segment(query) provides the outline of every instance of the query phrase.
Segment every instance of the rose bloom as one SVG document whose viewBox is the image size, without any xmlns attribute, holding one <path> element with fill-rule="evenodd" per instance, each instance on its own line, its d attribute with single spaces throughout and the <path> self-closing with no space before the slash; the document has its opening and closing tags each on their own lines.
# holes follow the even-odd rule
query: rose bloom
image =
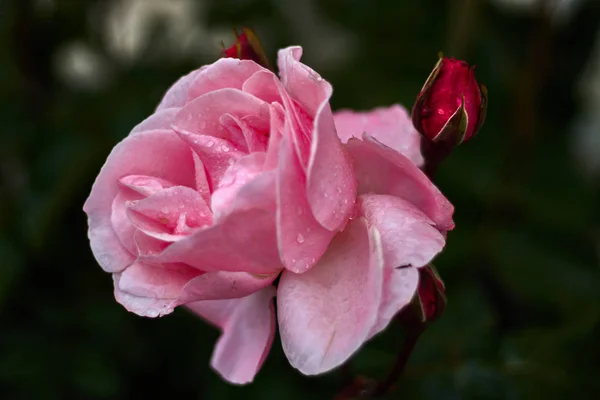
<svg viewBox="0 0 600 400">
<path fill-rule="evenodd" d="M 277 322 L 283 347 L 290 363 L 304 374 L 319 374 L 341 365 L 367 340 L 383 330 L 399 310 L 409 303 L 417 288 L 419 272 L 445 245 L 445 232 L 453 228 L 452 205 L 417 167 L 423 162 L 419 149 L 419 135 L 412 127 L 408 113 L 398 105 L 362 113 L 343 111 L 334 115 L 330 109 L 331 85 L 299 60 L 303 49 L 291 46 L 278 52 L 279 77 L 253 61 L 224 58 L 182 77 L 169 89 L 153 114 L 138 125 L 112 151 L 97 178 L 83 209 L 88 214 L 90 244 L 98 264 L 113 276 L 115 297 L 127 310 L 146 317 L 164 316 L 181 304 L 222 330 L 211 360 L 212 367 L 227 381 L 239 384 L 251 382 L 268 354 Z M 277 317 L 273 306 L 276 295 Z"/>
</svg>

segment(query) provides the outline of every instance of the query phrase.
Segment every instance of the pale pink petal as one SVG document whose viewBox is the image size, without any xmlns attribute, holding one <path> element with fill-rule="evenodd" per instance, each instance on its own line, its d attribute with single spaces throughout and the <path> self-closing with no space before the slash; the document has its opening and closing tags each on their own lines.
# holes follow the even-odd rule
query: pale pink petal
<svg viewBox="0 0 600 400">
<path fill-rule="evenodd" d="M 311 152 L 311 140 L 313 128 L 313 120 L 301 107 L 298 102 L 292 99 L 284 87 L 281 82 L 275 81 L 282 102 L 284 113 L 284 123 L 282 129 L 283 136 L 291 138 L 298 157 L 303 169 L 307 169 Z M 278 103 L 271 103 L 273 105 Z"/>
<path fill-rule="evenodd" d="M 316 117 L 324 102 L 328 102 L 332 91 L 331 85 L 312 69 L 299 61 L 302 55 L 302 48 L 297 46 L 282 49 L 278 51 L 278 65 L 282 84 L 291 97 L 298 102 L 308 114 L 311 119 Z"/>
<path fill-rule="evenodd" d="M 258 132 L 250 127 L 249 122 L 256 125 L 252 119 L 253 116 L 248 116 L 240 118 L 229 114 L 223 114 L 219 122 L 227 129 L 234 144 L 243 151 L 251 153 L 254 152 L 266 152 L 269 131 Z"/>
<path fill-rule="evenodd" d="M 174 184 L 164 179 L 143 175 L 129 175 L 119 179 L 119 182 L 122 186 L 132 190 L 138 193 L 144 197 L 150 196 L 161 190 L 174 186 Z"/>
<path fill-rule="evenodd" d="M 211 207 L 215 220 L 218 220 L 222 215 L 226 215 L 231 211 L 231 207 L 241 188 L 254 179 L 261 173 L 265 158 L 265 153 L 253 153 L 241 158 L 227 170 L 220 181 L 218 186 L 211 197 Z"/>
<path fill-rule="evenodd" d="M 271 274 L 282 268 L 277 246 L 275 216 L 275 175 L 271 172 L 260 174 L 253 180 L 242 187 L 232 204 L 230 214 L 225 215 L 211 227 L 202 229 L 174 243 L 164 250 L 162 254 L 148 259 L 156 262 L 182 262 L 204 271 L 229 271 L 248 272 L 258 274 Z"/>
<path fill-rule="evenodd" d="M 143 197 L 138 193 L 123 190 L 118 193 L 113 202 L 110 221 L 115 233 L 123 246 L 132 254 L 137 254 L 134 239 L 135 228 L 131 223 L 127 215 L 127 204 L 132 201 L 138 200 Z"/>
<path fill-rule="evenodd" d="M 190 186 L 194 184 L 192 153 L 189 147 L 172 131 L 150 131 L 140 133 L 126 138 L 113 149 L 95 181 L 90 194 L 84 206 L 84 210 L 88 216 L 89 229 L 88 234 L 93 252 L 98 262 L 106 271 L 113 272 L 121 270 L 131 263 L 134 257 L 121 244 L 115 233 L 110 220 L 112 211 L 112 203 L 120 189 L 119 178 L 129 175 L 146 175 L 164 179 L 179 185 Z"/>
<path fill-rule="evenodd" d="M 364 135 L 363 140 L 355 139 L 350 139 L 346 145 L 347 150 L 352 157 L 355 171 L 358 182 L 358 193 L 387 194 L 402 198 L 410 203 L 420 210 L 432 220 L 440 231 L 450 230 L 455 226 L 452 217 L 454 209 L 452 205 L 416 165 L 400 153 L 378 142 L 368 135 Z"/>
<path fill-rule="evenodd" d="M 173 127 L 178 133 L 183 133 L 213 136 L 217 138 L 229 139 L 230 135 L 226 128 L 222 126 L 220 119 L 223 114 L 229 114 L 233 116 L 243 117 L 247 115 L 254 115 L 261 118 L 254 120 L 257 125 L 250 128 L 268 132 L 269 114 L 269 105 L 263 101 L 252 95 L 236 89 L 226 88 L 204 94 L 188 103 L 176 114 Z"/>
<path fill-rule="evenodd" d="M 305 189 L 306 185 L 306 177 L 295 152 L 290 139 L 286 137 L 282 140 L 279 156 L 279 166 L 277 170 L 277 193 L 278 209 L 277 214 L 278 242 L 282 259 L 286 268 L 296 273 L 301 273 L 311 268 L 324 253 L 335 233 L 322 227 L 314 218 L 306 197 Z"/>
<path fill-rule="evenodd" d="M 195 228 L 199 228 L 212 224 L 212 214 L 210 209 L 198 192 L 191 188 L 176 186 L 158 192 L 144 199 L 134 202 L 128 206 L 127 215 L 133 225 L 148 235 L 160 240 L 173 241 L 180 239 Z"/>
<path fill-rule="evenodd" d="M 167 109 L 162 109 L 156 112 L 134 127 L 130 133 L 130 135 L 145 131 L 170 129 L 172 123 L 177 112 L 178 112 L 179 108 L 165 108 Z"/>
<path fill-rule="evenodd" d="M 185 285 L 194 278 L 201 275 L 201 271 L 183 264 L 163 265 L 154 265 L 138 262 L 136 262 L 131 265 L 121 272 L 120 278 L 118 282 L 118 286 L 120 290 L 133 296 L 160 299 L 171 300 L 174 302 L 179 298 Z"/>
<path fill-rule="evenodd" d="M 445 240 L 441 233 L 433 226 L 433 222 L 422 212 L 406 200 L 388 195 L 378 195 L 369 194 L 360 196 L 358 206 L 360 214 L 366 218 L 370 226 L 374 226 L 380 232 L 384 256 L 385 266 L 391 268 L 410 265 L 416 267 L 421 267 L 428 264 L 443 248 L 445 244 Z"/>
<path fill-rule="evenodd" d="M 368 228 L 365 219 L 359 218 L 349 223 L 345 230 L 335 237 L 328 250 L 315 267 L 303 274 L 297 274 L 287 271 L 283 272 L 278 286 L 277 303 L 280 333 L 284 351 L 291 364 L 305 374 L 310 375 L 322 373 L 338 366 L 348 359 L 366 340 L 377 318 L 377 313 L 381 299 L 383 264 L 381 245 L 377 231 Z"/>
<path fill-rule="evenodd" d="M 180 108 L 189 101 L 189 91 L 191 86 L 195 79 L 201 72 L 208 67 L 204 66 L 199 69 L 193 71 L 177 80 L 166 92 L 156 110 L 157 112 L 169 108 Z"/>
<path fill-rule="evenodd" d="M 138 257 L 142 258 L 145 257 L 149 257 L 158 255 L 164 251 L 171 243 L 150 236 L 146 234 L 140 230 L 136 230 L 134 234 L 134 241 L 136 246 Z"/>
<path fill-rule="evenodd" d="M 369 338 L 384 330 L 389 324 L 398 312 L 410 303 L 417 290 L 419 279 L 418 267 L 407 267 L 405 268 L 384 268 L 384 272 L 381 303 L 377 315 L 377 320 L 370 333 Z"/>
<path fill-rule="evenodd" d="M 184 288 L 179 300 L 180 305 L 201 300 L 210 300 L 229 299 L 245 297 L 262 289 L 272 284 L 278 274 L 276 273 L 269 275 L 255 275 L 244 272 L 232 272 L 217 271 L 204 273 L 188 282 Z"/>
<path fill-rule="evenodd" d="M 223 378 L 232 383 L 239 384 L 244 384 L 252 382 L 270 350 L 275 331 L 275 316 L 272 299 L 276 290 L 271 286 L 244 298 L 228 300 L 210 300 L 192 303 L 188 305 L 191 310 L 221 329 L 223 333 L 216 344 L 211 361 L 211 365 Z"/>
<path fill-rule="evenodd" d="M 195 178 L 196 183 L 195 187 L 198 192 L 208 205 L 210 203 L 211 191 L 208 174 L 205 168 L 204 164 L 197 153 L 193 151 L 193 155 Z"/>
<path fill-rule="evenodd" d="M 349 156 L 337 136 L 329 104 L 326 100 L 318 111 L 315 121 L 311 146 L 311 156 L 308 169 L 307 190 L 308 200 L 314 215 L 321 225 L 330 230 L 342 229 L 353 209 L 357 191 L 357 183 Z"/>
<path fill-rule="evenodd" d="M 217 138 L 209 135 L 191 134 L 184 132 L 179 134 L 183 140 L 188 143 L 195 153 L 199 156 L 205 171 L 208 185 L 212 190 L 217 187 L 225 172 L 229 167 L 246 154 L 234 147 L 229 140 Z"/>
<path fill-rule="evenodd" d="M 182 263 L 172 264 L 151 264 L 135 262 L 121 272 L 114 275 L 115 291 L 116 299 L 130 311 L 143 316 L 156 317 L 170 313 L 177 306 L 202 300 L 216 300 L 240 298 L 259 291 L 264 288 L 271 285 L 277 274 L 265 276 L 257 276 L 246 273 L 228 272 L 213 272 L 205 273 Z"/>
<path fill-rule="evenodd" d="M 119 285 L 121 276 L 121 272 L 117 273 L 113 273 L 114 291 L 115 299 L 129 311 L 141 316 L 144 316 L 153 318 L 162 316 L 171 313 L 174 309 L 176 305 L 174 299 L 165 298 L 147 297 L 133 295 L 120 289 Z"/>
<path fill-rule="evenodd" d="M 317 221 L 324 227 L 333 231 L 342 229 L 351 213 L 353 206 L 352 202 L 356 196 L 356 182 L 350 161 L 337 135 L 329 102 L 332 92 L 332 86 L 313 70 L 299 61 L 302 54 L 301 47 L 290 47 L 279 51 L 278 62 L 282 83 L 287 92 L 302 108 L 308 115 L 309 119 L 314 118 L 310 143 L 310 157 L 308 161 L 307 186 L 308 202 Z M 290 129 L 301 130 L 307 124 L 302 122 L 300 110 L 296 110 L 297 106 L 290 106 L 283 95 L 286 111 L 292 110 L 296 111 L 295 118 L 286 118 L 286 125 L 289 119 L 300 126 L 291 125 Z M 293 134 L 294 140 L 303 135 Z M 303 161 L 301 150 L 298 157 Z"/>
<path fill-rule="evenodd" d="M 349 110 L 342 110 L 334 113 L 335 124 L 339 138 L 344 144 L 352 137 L 360 139 L 365 132 L 372 136 L 382 143 L 400 152 L 412 161 L 418 166 L 423 165 L 423 158 L 420 151 L 420 136 L 414 127 L 407 111 L 401 106 L 396 104 L 386 108 L 377 108 L 367 112 L 356 112 Z"/>
<path fill-rule="evenodd" d="M 266 158 L 264 168 L 266 170 L 271 170 L 276 168 L 278 164 L 279 156 L 280 143 L 283 136 L 285 113 L 281 105 L 277 103 L 272 103 L 270 110 L 270 132 Z"/>
<path fill-rule="evenodd" d="M 212 64 L 202 68 L 201 73 L 196 76 L 189 89 L 188 100 L 189 101 L 211 92 L 226 88 L 241 89 L 247 80 L 259 71 L 268 71 L 253 61 L 249 60 L 242 60 L 230 58 L 221 58 Z"/>
<path fill-rule="evenodd" d="M 281 102 L 279 91 L 275 82 L 277 78 L 271 71 L 265 70 L 254 73 L 243 85 L 242 90 L 259 98 L 268 103 Z"/>
</svg>

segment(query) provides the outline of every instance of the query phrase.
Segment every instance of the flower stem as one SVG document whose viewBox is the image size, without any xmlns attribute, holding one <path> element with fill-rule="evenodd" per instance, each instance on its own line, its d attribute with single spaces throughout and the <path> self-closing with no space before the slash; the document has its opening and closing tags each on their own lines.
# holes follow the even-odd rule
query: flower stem
<svg viewBox="0 0 600 400">
<path fill-rule="evenodd" d="M 393 387 L 403 373 L 410 357 L 415 347 L 420 336 L 425 330 L 425 325 L 423 324 L 409 330 L 400 350 L 396 358 L 396 360 L 392 368 L 384 380 L 379 383 L 372 392 L 371 397 L 374 398 L 381 397 L 387 394 Z"/>
</svg>

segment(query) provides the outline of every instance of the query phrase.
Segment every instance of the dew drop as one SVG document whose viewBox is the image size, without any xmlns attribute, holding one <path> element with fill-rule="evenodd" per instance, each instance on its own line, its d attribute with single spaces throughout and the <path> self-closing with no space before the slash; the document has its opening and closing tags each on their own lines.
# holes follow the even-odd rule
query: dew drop
<svg viewBox="0 0 600 400">
<path fill-rule="evenodd" d="M 230 151 L 230 149 L 227 145 L 223 145 L 222 147 L 222 151 L 226 153 Z"/>
<path fill-rule="evenodd" d="M 146 311 L 146 315 L 151 318 L 154 318 L 158 316 L 158 311 L 154 309 L 149 309 Z"/>
<path fill-rule="evenodd" d="M 326 191 L 324 194 L 325 199 L 326 198 L 330 197 L 329 196 L 329 195 Z"/>
<path fill-rule="evenodd" d="M 340 195 L 342 193 L 342 189 L 339 187 L 338 186 L 337 191 Z"/>
<path fill-rule="evenodd" d="M 299 233 L 296 238 L 297 242 L 301 244 L 305 242 L 305 238 L 304 235 L 303 235 Z"/>
<path fill-rule="evenodd" d="M 210 148 L 213 147 L 214 143 L 213 141 L 209 141 L 206 143 L 206 147 Z"/>
</svg>

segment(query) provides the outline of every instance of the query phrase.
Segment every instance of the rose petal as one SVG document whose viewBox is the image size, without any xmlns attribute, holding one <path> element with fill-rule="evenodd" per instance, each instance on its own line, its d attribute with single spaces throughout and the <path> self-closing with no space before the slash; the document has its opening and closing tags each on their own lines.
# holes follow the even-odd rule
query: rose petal
<svg viewBox="0 0 600 400">
<path fill-rule="evenodd" d="M 132 190 L 138 193 L 144 197 L 150 196 L 161 190 L 174 186 L 174 184 L 164 179 L 143 175 L 129 175 L 119 179 L 119 182 L 122 186 Z"/>
<path fill-rule="evenodd" d="M 259 71 L 268 71 L 256 63 L 250 60 L 243 60 L 228 58 L 221 58 L 212 64 L 205 67 L 195 78 L 189 89 L 188 101 L 195 99 L 207 93 L 213 92 L 225 88 L 241 89 L 247 80 Z"/>
<path fill-rule="evenodd" d="M 130 135 L 145 131 L 158 130 L 170 129 L 172 123 L 177 112 L 178 112 L 179 108 L 165 108 L 157 111 L 151 115 L 132 129 Z"/>
<path fill-rule="evenodd" d="M 178 185 L 194 186 L 192 153 L 187 145 L 175 134 L 171 131 L 151 131 L 140 133 L 126 138 L 113 149 L 95 181 L 90 194 L 84 206 L 84 210 L 87 214 L 89 227 L 88 234 L 94 255 L 99 264 L 108 272 L 120 271 L 134 260 L 134 256 L 124 248 L 115 233 L 110 221 L 113 201 L 120 189 L 118 180 L 125 175 L 146 175 L 164 179 Z"/>
<path fill-rule="evenodd" d="M 136 230 L 134 234 L 134 241 L 136 246 L 138 257 L 146 257 L 155 256 L 161 253 L 167 247 L 172 243 L 168 242 L 149 236 L 140 230 Z"/>
<path fill-rule="evenodd" d="M 225 173 L 219 183 L 218 187 L 214 192 L 211 199 L 211 208 L 213 212 L 215 220 L 218 220 L 221 216 L 229 213 L 232 204 L 239 192 L 241 188 L 254 179 L 261 173 L 265 158 L 265 153 L 254 153 L 241 158 L 236 164 L 235 162 Z"/>
<path fill-rule="evenodd" d="M 452 229 L 454 225 L 452 218 L 454 207 L 416 165 L 400 153 L 378 142 L 368 135 L 364 135 L 363 140 L 351 139 L 345 145 L 354 161 L 354 167 L 358 183 L 358 193 L 388 194 L 402 198 L 415 206 L 431 219 L 439 230 L 443 231 Z"/>
<path fill-rule="evenodd" d="M 349 159 L 337 135 L 329 102 L 332 92 L 331 85 L 313 70 L 299 61 L 303 50 L 299 47 L 290 47 L 279 51 L 278 56 L 278 62 L 282 83 L 289 95 L 300 104 L 309 117 L 314 119 L 310 141 L 310 157 L 308 161 L 307 186 L 307 195 L 313 214 L 318 222 L 324 227 L 333 231 L 342 229 L 348 219 L 353 208 L 352 202 L 356 196 L 356 183 Z M 296 114 L 294 123 L 301 125 L 298 128 L 292 124 L 289 129 L 302 130 L 302 117 Z M 287 111 L 296 109 L 285 101 L 285 96 L 281 95 Z M 302 163 L 302 150 L 298 155 Z M 294 141 L 300 135 L 294 134 Z"/>
<path fill-rule="evenodd" d="M 223 114 L 220 120 L 221 124 L 228 130 L 232 139 L 235 138 L 234 144 L 243 151 L 251 153 L 256 152 L 265 152 L 268 140 L 268 130 L 261 132 L 258 132 L 250 127 L 247 121 L 249 121 L 251 116 L 248 116 L 241 118 L 236 117 L 230 114 Z M 268 124 L 264 125 L 268 129 Z"/>
<path fill-rule="evenodd" d="M 407 267 L 405 268 L 384 268 L 382 292 L 381 302 L 377 314 L 377 320 L 369 334 L 369 338 L 375 335 L 385 329 L 398 312 L 410 303 L 417 290 L 419 279 L 418 267 Z"/>
<path fill-rule="evenodd" d="M 183 264 L 163 265 L 154 265 L 138 262 L 136 262 L 131 265 L 121 272 L 118 287 L 121 291 L 125 292 L 132 296 L 176 301 L 182 293 L 182 291 L 186 284 L 196 277 L 201 275 L 202 272 Z M 147 314 L 147 310 L 144 310 L 141 315 Z"/>
<path fill-rule="evenodd" d="M 211 227 L 202 229 L 172 244 L 161 254 L 149 259 L 155 262 L 182 262 L 204 271 L 227 271 L 248 272 L 256 274 L 271 274 L 282 268 L 277 246 L 275 216 L 275 175 L 271 172 L 259 175 L 241 188 L 232 204 L 230 214 L 225 215 Z"/>
<path fill-rule="evenodd" d="M 212 212 L 197 191 L 186 187 L 178 186 L 166 189 L 134 203 L 128 207 L 127 216 L 133 225 L 151 237 L 165 241 L 174 241 L 185 237 L 185 232 L 180 232 L 183 228 L 179 225 L 182 223 L 181 216 L 184 216 L 183 222 L 187 228 L 198 228 L 212 224 Z"/>
<path fill-rule="evenodd" d="M 278 65 L 282 83 L 286 90 L 292 98 L 300 103 L 311 119 L 315 119 L 319 109 L 321 109 L 324 102 L 328 102 L 332 91 L 331 85 L 312 69 L 299 61 L 302 55 L 302 48 L 298 46 L 293 46 L 282 49 L 278 51 Z"/>
<path fill-rule="evenodd" d="M 188 96 L 190 88 L 196 77 L 208 67 L 204 66 L 199 69 L 193 71 L 177 80 L 166 92 L 156 110 L 156 112 L 170 108 L 179 108 L 189 101 L 189 96 Z"/>
<path fill-rule="evenodd" d="M 292 365 L 303 373 L 309 375 L 325 372 L 340 365 L 352 355 L 365 341 L 376 320 L 381 297 L 383 264 L 381 245 L 377 230 L 369 230 L 364 219 L 360 218 L 351 222 L 344 231 L 335 237 L 328 250 L 315 267 L 303 274 L 294 274 L 287 271 L 283 272 L 278 286 L 277 301 L 280 333 L 284 351 Z"/>
<path fill-rule="evenodd" d="M 409 202 L 397 197 L 386 195 L 369 195 L 360 196 L 359 206 L 360 212 L 367 220 L 370 226 L 374 226 L 380 233 L 384 255 L 385 267 L 392 268 L 409 265 L 416 267 L 421 267 L 428 264 L 443 248 L 445 244 L 445 239 L 439 231 L 432 226 L 433 222 L 424 214 Z"/>
<path fill-rule="evenodd" d="M 210 204 L 211 190 L 207 173 L 204 164 L 201 160 L 197 153 L 193 152 L 193 156 L 195 177 L 195 185 L 196 189 L 201 196 L 207 204 Z"/>
<path fill-rule="evenodd" d="M 115 233 L 123 246 L 132 254 L 137 254 L 134 239 L 135 228 L 131 223 L 127 215 L 127 204 L 138 200 L 143 197 L 138 193 L 130 191 L 120 191 L 114 199 L 112 206 L 110 221 Z"/>
<path fill-rule="evenodd" d="M 278 164 L 279 156 L 280 143 L 283 136 L 285 113 L 282 106 L 276 102 L 270 105 L 270 132 L 266 158 L 264 168 L 266 170 L 271 170 L 276 168 Z"/>
<path fill-rule="evenodd" d="M 208 272 L 196 277 L 186 284 L 178 302 L 182 304 L 203 300 L 217 300 L 239 298 L 252 294 L 270 285 L 279 274 L 274 274 L 263 276 L 254 275 L 244 272 L 231 272 L 217 271 L 215 272 Z"/>
<path fill-rule="evenodd" d="M 255 73 L 247 80 L 243 83 L 242 90 L 259 98 L 268 103 L 281 102 L 279 92 L 274 80 L 278 78 L 270 71 L 266 70 L 262 70 Z"/>
<path fill-rule="evenodd" d="M 372 136 L 382 143 L 392 148 L 406 156 L 418 166 L 423 165 L 423 158 L 420 151 L 420 136 L 414 127 L 407 111 L 401 106 L 396 104 L 386 108 L 377 108 L 367 112 L 356 112 L 349 110 L 342 110 L 334 113 L 335 124 L 339 138 L 344 144 L 352 137 L 361 139 L 364 132 Z"/>
<path fill-rule="evenodd" d="M 226 300 L 211 300 L 192 303 L 188 305 L 191 310 L 220 328 L 223 332 L 216 345 L 212 356 L 211 365 L 223 378 L 232 383 L 239 384 L 245 384 L 251 382 L 263 363 L 271 347 L 275 330 L 275 317 L 272 299 L 276 290 L 271 286 L 249 296 L 240 299 Z"/>
<path fill-rule="evenodd" d="M 277 170 L 277 199 L 278 203 L 277 222 L 278 242 L 284 265 L 290 270 L 296 273 L 302 273 L 312 267 L 319 258 L 323 255 L 335 233 L 324 228 L 317 222 L 313 216 L 305 194 L 306 178 L 289 138 L 284 138 L 281 144 L 281 149 L 279 155 L 279 166 Z"/>
<path fill-rule="evenodd" d="M 117 273 L 113 273 L 114 291 L 115 299 L 129 311 L 141 316 L 144 316 L 154 318 L 169 314 L 175 309 L 175 303 L 174 299 L 170 299 L 138 296 L 130 294 L 120 289 L 119 284 L 120 284 L 121 272 Z"/>
<path fill-rule="evenodd" d="M 178 133 L 203 135 L 212 136 L 216 138 L 229 139 L 230 135 L 220 121 L 221 115 L 226 114 L 241 117 L 248 115 L 255 115 L 261 117 L 257 120 L 258 126 L 251 126 L 251 128 L 266 131 L 268 127 L 267 121 L 269 121 L 269 109 L 268 104 L 252 95 L 236 89 L 226 88 L 204 94 L 188 103 L 176 114 L 173 127 Z"/>
<path fill-rule="evenodd" d="M 311 156 L 308 169 L 307 190 L 308 200 L 314 215 L 321 225 L 330 230 L 342 229 L 353 209 L 357 191 L 357 183 L 349 157 L 337 136 L 328 102 L 324 102 L 317 112 L 311 146 Z"/>
<path fill-rule="evenodd" d="M 183 131 L 180 135 L 182 139 L 188 143 L 193 150 L 199 157 L 202 163 L 207 176 L 209 187 L 213 189 L 217 187 L 225 172 L 229 167 L 243 157 L 244 153 L 233 146 L 229 140 L 217 138 L 207 135 L 190 134 Z"/>
</svg>

